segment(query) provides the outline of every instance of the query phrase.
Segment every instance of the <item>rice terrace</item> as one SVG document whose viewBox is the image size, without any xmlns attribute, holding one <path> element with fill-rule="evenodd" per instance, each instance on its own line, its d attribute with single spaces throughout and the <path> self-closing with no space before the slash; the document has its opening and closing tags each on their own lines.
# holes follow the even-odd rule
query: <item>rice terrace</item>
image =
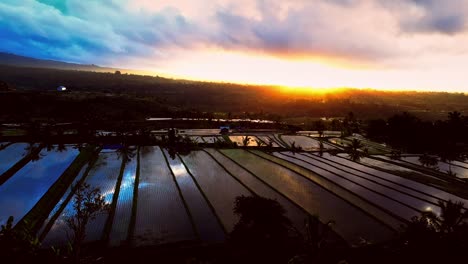
<svg viewBox="0 0 468 264">
<path fill-rule="evenodd" d="M 413 264 L 468 263 L 468 40 L 468 0 L 188 0 L 0 0 L 0 263 L 25 264 L 153 264 Z"/>
<path fill-rule="evenodd" d="M 1 151 L 0 222 L 3 226 L 12 215 L 14 228 L 25 226 L 36 233 L 43 247 L 66 245 L 72 232 L 66 223 L 67 217 L 76 213 L 73 202 L 76 183 L 85 182 L 99 189 L 111 209 L 98 214 L 86 227 L 86 243 L 96 243 L 110 247 L 128 246 L 141 247 L 177 243 L 217 244 L 225 241 L 240 217 L 232 211 L 237 196 L 260 196 L 278 201 L 297 232 L 304 232 L 304 218 L 315 216 L 323 223 L 333 221 L 333 234 L 326 239 L 343 241 L 352 246 L 358 246 L 364 241 L 378 244 L 395 236 L 401 226 L 411 221 L 412 217 L 428 211 L 440 214 L 440 201 L 467 201 L 468 191 L 457 186 L 468 178 L 468 163 L 461 160 L 441 161 L 431 168 L 418 161 L 422 155 L 400 153 L 398 158 L 394 158 L 394 150 L 388 146 L 371 141 L 357 134 L 341 137 L 339 131 L 299 131 L 291 134 L 278 131 L 253 131 L 249 134 L 212 129 L 160 130 L 145 135 L 153 145 L 133 145 L 127 142 L 116 144 L 70 144 L 3 142 Z M 358 141 L 361 147 L 355 151 L 367 154 L 356 158 L 347 148 Z M 101 134 L 103 138 L 131 139 L 132 135 Z M 180 152 L 171 147 L 183 141 L 190 149 Z M 456 177 L 447 175 L 447 165 L 456 173 Z"/>
</svg>

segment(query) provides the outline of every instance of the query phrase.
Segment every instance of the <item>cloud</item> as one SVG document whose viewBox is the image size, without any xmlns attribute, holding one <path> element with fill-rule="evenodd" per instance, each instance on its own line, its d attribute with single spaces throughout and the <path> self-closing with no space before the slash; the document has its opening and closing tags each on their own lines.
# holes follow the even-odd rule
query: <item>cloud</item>
<svg viewBox="0 0 468 264">
<path fill-rule="evenodd" d="M 323 0 L 319 1 L 291 0 L 192 0 L 188 3 L 183 0 L 103 0 L 99 1 L 83 0 L 1 0 L 0 5 L 0 50 L 36 57 L 116 66 L 121 61 L 143 61 L 147 64 L 158 65 L 177 56 L 178 50 L 186 52 L 210 48 L 253 53 L 284 58 L 314 58 L 334 60 L 355 64 L 366 63 L 381 65 L 410 56 L 414 58 L 431 50 L 439 50 L 433 45 L 443 45 L 444 49 L 453 47 L 452 36 L 466 33 L 467 0 L 442 1 L 434 0 Z M 424 36 L 430 33 L 438 33 L 445 38 L 428 39 Z"/>
<path fill-rule="evenodd" d="M 389 56 L 394 53 L 386 39 L 383 38 L 380 29 L 371 27 L 365 28 L 361 26 L 369 19 L 369 15 L 359 16 L 349 15 L 363 12 L 370 7 L 359 4 L 353 6 L 349 6 L 350 1 L 332 1 L 328 0 L 320 3 L 315 2 L 312 4 L 300 1 L 298 5 L 285 5 L 278 1 L 275 5 L 272 1 L 257 1 L 257 9 L 258 13 L 256 17 L 250 17 L 228 9 L 217 10 L 216 21 L 219 25 L 218 33 L 213 41 L 222 46 L 228 48 L 254 50 L 281 56 L 299 56 L 308 57 L 323 56 L 354 60 L 372 61 Z M 384 21 L 381 26 L 386 26 Z"/>
<path fill-rule="evenodd" d="M 397 16 L 402 31 L 409 33 L 428 33 L 453 34 L 462 33 L 466 30 L 468 11 L 468 1 L 464 0 L 438 1 L 440 0 L 400 0 L 392 1 L 380 0 L 384 7 L 388 8 Z"/>
<path fill-rule="evenodd" d="M 156 49 L 169 45 L 183 45 L 190 42 L 183 37 L 197 31 L 175 10 L 169 9 L 154 13 L 147 13 L 140 11 L 131 13 L 127 12 L 124 5 L 117 5 L 118 2 L 110 0 L 96 1 L 67 0 L 65 10 L 48 4 L 30 0 L 23 0 L 14 4 L 0 3 L 0 35 L 7 41 L 0 44 L 1 49 L 26 55 L 82 62 L 95 62 L 109 56 L 142 56 L 155 53 Z"/>
</svg>

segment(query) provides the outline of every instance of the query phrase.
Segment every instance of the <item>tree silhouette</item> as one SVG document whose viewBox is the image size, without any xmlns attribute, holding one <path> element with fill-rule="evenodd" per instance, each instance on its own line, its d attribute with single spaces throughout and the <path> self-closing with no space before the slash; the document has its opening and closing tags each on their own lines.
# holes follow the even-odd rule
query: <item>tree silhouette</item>
<svg viewBox="0 0 468 264">
<path fill-rule="evenodd" d="M 450 200 L 446 202 L 441 201 L 437 202 L 440 208 L 440 214 L 437 214 L 432 211 L 428 211 L 422 212 L 420 216 L 413 217 L 411 221 L 403 230 L 401 237 L 402 253 L 407 259 L 408 263 L 455 263 L 460 260 L 460 257 L 464 257 L 468 248 L 468 212 L 465 210 L 462 202 L 455 202 Z"/>
<path fill-rule="evenodd" d="M 251 138 L 249 136 L 246 136 L 242 137 L 242 144 L 245 148 L 246 147 L 249 145 Z"/>
<path fill-rule="evenodd" d="M 350 144 L 348 144 L 345 148 L 351 160 L 355 161 L 359 161 L 361 158 L 365 156 L 365 152 L 361 151 L 361 148 L 364 146 L 359 139 L 353 139 Z"/>
<path fill-rule="evenodd" d="M 117 154 L 120 159 L 122 159 L 123 162 L 126 163 L 130 162 L 135 156 L 136 154 L 136 147 L 132 146 L 129 146 L 128 143 L 123 143 L 121 147 L 117 150 Z"/>
<path fill-rule="evenodd" d="M 436 169 L 438 168 L 437 163 L 438 165 L 438 161 L 436 157 L 428 155 L 427 153 L 426 153 L 421 156 L 420 155 L 419 159 L 418 159 L 422 166 L 427 167 L 432 169 Z"/>
<path fill-rule="evenodd" d="M 92 188 L 88 183 L 83 183 L 71 187 L 76 190 L 73 201 L 73 206 L 74 214 L 66 218 L 67 225 L 73 232 L 73 237 L 71 242 L 73 251 L 74 260 L 77 264 L 80 261 L 82 245 L 86 236 L 86 228 L 89 222 L 95 219 L 98 214 L 105 211 L 108 211 L 110 207 L 108 203 L 107 204 L 99 188 Z"/>
<path fill-rule="evenodd" d="M 234 213 L 239 216 L 239 220 L 234 227 L 229 237 L 229 241 L 238 248 L 243 251 L 247 251 L 252 258 L 260 257 L 265 261 L 270 257 L 278 256 L 285 252 L 285 248 L 290 240 L 289 234 L 292 229 L 291 221 L 285 215 L 286 211 L 277 201 L 257 196 L 240 196 L 235 199 Z"/>
</svg>

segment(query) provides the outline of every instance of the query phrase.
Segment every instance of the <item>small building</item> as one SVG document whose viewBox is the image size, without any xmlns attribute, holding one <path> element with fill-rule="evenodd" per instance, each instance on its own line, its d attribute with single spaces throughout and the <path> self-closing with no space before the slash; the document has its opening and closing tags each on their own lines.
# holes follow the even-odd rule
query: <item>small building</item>
<svg viewBox="0 0 468 264">
<path fill-rule="evenodd" d="M 67 89 L 65 86 L 64 86 L 59 86 L 58 88 L 57 86 L 57 91 L 63 92 L 68 90 Z"/>
</svg>

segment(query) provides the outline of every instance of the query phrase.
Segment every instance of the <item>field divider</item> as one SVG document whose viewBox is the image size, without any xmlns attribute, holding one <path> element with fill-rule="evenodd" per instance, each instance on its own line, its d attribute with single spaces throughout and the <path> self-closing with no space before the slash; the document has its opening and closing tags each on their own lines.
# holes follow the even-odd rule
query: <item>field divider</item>
<svg viewBox="0 0 468 264">
<path fill-rule="evenodd" d="M 55 222 L 60 216 L 68 204 L 72 199 L 75 193 L 77 188 L 76 187 L 82 184 L 85 180 L 89 174 L 89 173 L 98 159 L 99 153 L 98 151 L 89 161 L 88 166 L 82 176 L 78 181 L 76 186 L 70 192 L 57 211 L 51 218 L 39 236 L 39 241 L 43 241 L 43 240 L 46 236 L 55 223 Z"/>
<path fill-rule="evenodd" d="M 362 173 L 382 180 L 402 187 L 424 195 L 429 196 L 435 199 L 445 201 L 444 199 L 437 197 L 433 195 L 405 185 L 395 182 L 392 181 L 374 174 L 357 169 L 347 165 L 339 163 L 341 164 L 339 165 Z M 320 161 L 327 164 L 330 166 L 335 167 L 339 170 L 339 168 L 331 164 L 331 163 L 335 162 L 333 161 L 323 157 L 307 153 L 304 153 L 305 156 L 309 157 L 318 161 L 320 160 L 318 159 L 322 159 L 325 161 Z M 428 200 L 422 198 L 418 198 L 418 199 L 431 203 L 438 205 L 437 204 Z M 363 164 L 359 163 L 357 164 L 361 165 Z M 396 175 L 395 175 L 397 177 L 401 177 Z M 413 195 L 407 194 L 411 196 Z"/>
<path fill-rule="evenodd" d="M 375 191 L 368 187 L 356 182 L 341 175 L 335 172 L 329 170 L 321 166 L 312 163 L 300 158 L 282 153 L 278 153 L 281 155 L 294 159 L 301 161 L 310 165 L 318 168 L 328 172 L 334 175 L 359 186 L 365 189 L 382 196 L 386 198 L 402 205 L 416 211 L 420 213 L 422 212 L 421 210 L 406 204 L 391 197 L 385 194 Z M 345 172 L 347 173 L 366 180 L 368 179 L 350 172 Z M 388 187 L 388 188 L 401 193 L 406 195 L 406 193 L 401 192 L 396 189 Z M 379 182 L 371 181 L 372 182 L 378 185 L 385 187 L 387 187 L 387 186 L 377 183 Z M 333 166 L 329 165 L 330 166 L 340 170 L 340 169 Z M 418 197 L 412 196 L 413 198 L 417 198 Z M 335 183 L 339 186 L 341 184 Z M 431 202 L 432 204 L 436 205 L 435 203 Z M 341 187 L 345 188 L 344 186 Z"/>
<path fill-rule="evenodd" d="M 202 241 L 201 240 L 200 234 L 196 225 L 192 214 L 188 205 L 183 195 L 174 173 L 164 152 L 164 150 L 160 148 L 167 166 L 172 176 L 172 178 L 175 184 L 178 191 L 178 193 L 181 199 L 187 214 L 190 220 L 190 222 L 192 226 L 193 231 L 198 241 Z"/>
<path fill-rule="evenodd" d="M 305 209 L 287 196 L 275 188 L 248 169 L 243 166 L 239 163 L 230 157 L 218 150 L 215 150 L 220 154 L 228 159 L 248 173 L 253 177 L 260 181 L 262 183 L 269 188 L 289 202 L 295 207 L 301 211 L 301 212 L 310 217 L 316 218 L 323 224 L 317 216 L 312 214 Z M 332 229 L 332 231 L 344 241 L 344 239 L 334 231 Z"/>
<path fill-rule="evenodd" d="M 255 192 L 249 187 L 239 179 L 235 176 L 222 164 L 208 152 L 206 150 L 202 149 L 202 151 L 203 151 L 208 155 L 227 173 L 235 180 L 239 183 L 250 192 L 255 196 L 260 196 Z"/>
<path fill-rule="evenodd" d="M 1 146 L 0 149 L 0 151 L 8 147 L 14 143 L 12 142 L 8 142 L 10 143 L 6 143 L 6 144 Z"/>
<path fill-rule="evenodd" d="M 417 172 L 429 175 L 443 181 L 450 183 L 464 183 L 464 181 L 458 178 L 452 178 L 450 177 L 445 173 L 427 168 L 415 163 L 410 162 L 405 160 L 400 160 L 403 162 L 399 163 L 389 160 L 388 160 L 373 156 L 368 157 L 382 162 L 386 162 L 395 165 L 407 168 Z"/>
<path fill-rule="evenodd" d="M 50 213 L 66 192 L 68 188 L 79 173 L 84 165 L 89 161 L 91 157 L 100 151 L 100 148 L 91 145 L 81 151 L 74 160 L 62 174 L 34 206 L 18 223 L 15 227 L 20 230 L 25 230 L 35 234 L 37 233 L 45 220 L 46 220 Z"/>
<path fill-rule="evenodd" d="M 426 182 L 422 181 L 419 177 L 408 178 L 408 176 L 401 172 L 370 165 L 360 162 L 358 163 L 366 167 L 384 172 L 400 177 L 417 182 L 421 184 L 429 186 L 452 194 L 463 198 L 468 199 L 468 194 L 465 190 L 464 196 L 448 188 L 444 188 L 443 183 L 451 184 L 447 181 L 438 177 L 432 177 L 432 175 L 425 175 L 421 172 L 405 166 L 401 166 L 397 163 L 382 159 L 374 158 L 376 157 L 370 157 L 382 162 L 385 162 L 393 165 L 398 166 L 409 169 L 416 172 L 418 176 L 425 177 L 431 177 L 435 181 L 440 181 L 440 183 L 436 183 Z M 344 159 L 349 160 L 344 157 L 337 155 L 336 157 Z"/>
<path fill-rule="evenodd" d="M 136 220 L 137 209 L 138 199 L 138 192 L 140 173 L 140 146 L 138 146 L 137 149 L 137 162 L 135 176 L 133 195 L 131 215 L 128 228 L 127 237 L 127 245 L 130 245 L 133 238 L 135 228 Z"/>
<path fill-rule="evenodd" d="M 122 160 L 119 173 L 112 198 L 112 200 L 108 216 L 105 223 L 101 240 L 104 244 L 104 245 L 108 245 L 109 244 L 110 234 L 112 227 L 115 214 L 119 195 L 120 193 L 120 189 L 123 178 L 123 177 L 127 162 L 129 162 L 126 157 L 122 154 Z"/>
<path fill-rule="evenodd" d="M 208 206 L 209 206 L 223 231 L 225 235 L 226 236 L 227 236 L 229 232 L 228 233 L 227 229 L 221 220 L 214 207 L 209 200 L 204 192 L 196 179 L 190 171 L 184 160 L 181 158 L 179 154 L 177 154 L 177 155 L 181 161 L 181 162 L 188 173 L 194 182 L 200 192 L 204 198 Z"/>
<path fill-rule="evenodd" d="M 276 139 L 276 138 L 273 134 L 273 137 L 269 136 L 271 135 L 267 135 L 268 139 L 272 140 L 272 141 L 278 145 L 280 149 L 289 149 L 288 147 L 283 145 L 283 143 Z"/>
<path fill-rule="evenodd" d="M 41 155 L 40 154 L 41 150 L 45 147 L 45 144 L 40 144 L 39 146 L 35 148 L 28 154 L 27 155 L 17 162 L 10 168 L 1 175 L 0 176 L 0 186 L 2 185 L 12 177 L 27 164 L 31 161 L 33 156 Z"/>
<path fill-rule="evenodd" d="M 405 224 L 409 221 L 394 214 L 386 209 L 374 204 L 369 201 L 333 182 L 327 179 L 321 175 L 299 165 L 291 163 L 274 156 L 262 152 L 263 155 L 248 151 L 252 154 L 271 162 L 296 173 L 307 180 L 310 181 L 347 202 L 349 204 L 360 210 L 374 219 L 395 231 L 400 227 L 402 223 Z M 306 174 L 312 177 L 310 178 L 304 175 Z M 315 177 L 315 180 L 310 179 Z M 392 221 L 392 224 L 388 223 Z"/>
<path fill-rule="evenodd" d="M 273 136 L 275 139 L 276 137 L 278 141 L 286 148 L 291 148 L 291 145 L 285 142 L 283 139 L 281 134 L 277 134 L 279 135 L 277 137 L 274 133 Z"/>
</svg>

